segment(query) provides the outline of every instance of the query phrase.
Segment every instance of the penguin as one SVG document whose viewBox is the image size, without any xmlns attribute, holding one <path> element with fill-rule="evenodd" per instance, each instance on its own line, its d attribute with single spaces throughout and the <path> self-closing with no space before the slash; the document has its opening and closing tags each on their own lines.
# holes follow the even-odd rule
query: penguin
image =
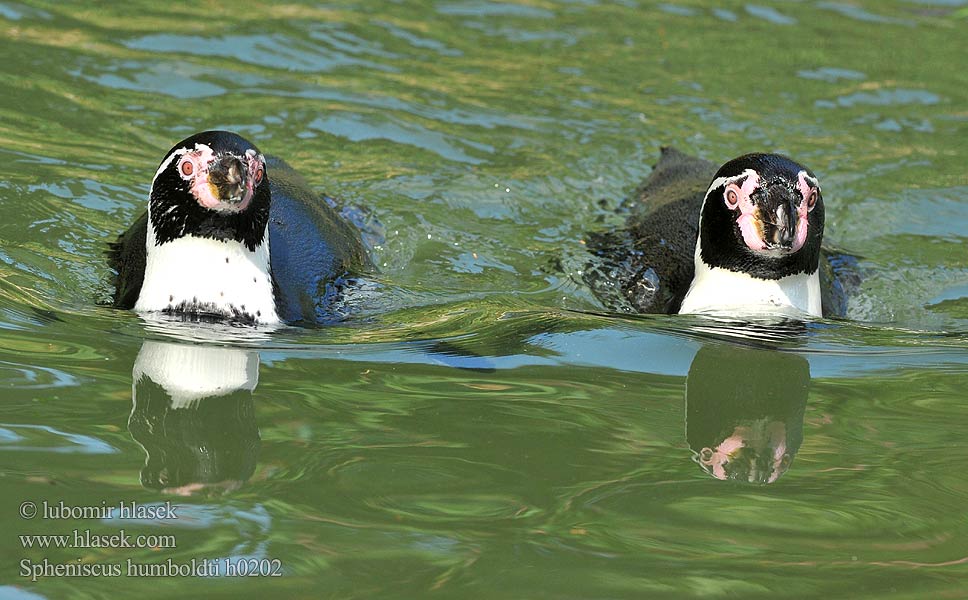
<svg viewBox="0 0 968 600">
<path fill-rule="evenodd" d="M 153 177 L 146 211 L 108 249 L 108 259 L 115 274 L 113 306 L 146 314 L 165 314 L 191 321 L 217 321 L 265 325 L 285 323 L 317 324 L 328 320 L 339 297 L 353 277 L 372 269 L 360 232 L 338 212 L 335 204 L 311 191 L 305 180 L 282 159 L 265 155 L 247 139 L 227 131 L 203 131 L 181 141 L 168 151 Z"/>
<path fill-rule="evenodd" d="M 589 234 L 586 245 L 599 260 L 584 270 L 583 277 L 597 297 L 609 307 L 628 312 L 650 313 L 803 317 L 842 316 L 846 310 L 846 293 L 852 281 L 848 275 L 857 260 L 842 254 L 823 256 L 824 206 L 820 182 L 811 170 L 783 155 L 761 153 L 747 154 L 730 160 L 717 169 L 714 164 L 666 146 L 649 177 L 636 189 L 625 227 L 615 231 Z"/>
</svg>

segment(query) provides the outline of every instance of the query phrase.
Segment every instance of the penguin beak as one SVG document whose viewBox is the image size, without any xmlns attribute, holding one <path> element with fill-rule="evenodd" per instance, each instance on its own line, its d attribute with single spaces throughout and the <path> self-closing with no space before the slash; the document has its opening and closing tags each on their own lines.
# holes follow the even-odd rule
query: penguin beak
<svg viewBox="0 0 968 600">
<path fill-rule="evenodd" d="M 209 166 L 208 181 L 213 188 L 213 195 L 220 201 L 227 204 L 236 205 L 242 202 L 245 195 L 247 170 L 245 164 L 237 157 L 230 155 L 224 155 Z"/>
<path fill-rule="evenodd" d="M 760 210 L 760 216 L 762 235 L 768 249 L 784 252 L 792 251 L 796 239 L 799 214 L 795 197 L 784 190 L 770 190 L 765 203 Z"/>
<path fill-rule="evenodd" d="M 795 211 L 791 211 L 789 206 L 781 204 L 774 211 L 772 238 L 769 243 L 774 247 L 784 249 L 790 249 L 795 238 L 796 220 L 790 215 L 796 215 Z"/>
</svg>

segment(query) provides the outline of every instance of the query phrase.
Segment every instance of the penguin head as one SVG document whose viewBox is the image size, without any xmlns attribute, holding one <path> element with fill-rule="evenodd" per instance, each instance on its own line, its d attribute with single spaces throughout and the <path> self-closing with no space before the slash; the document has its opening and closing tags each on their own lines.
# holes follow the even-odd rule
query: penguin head
<svg viewBox="0 0 968 600">
<path fill-rule="evenodd" d="M 784 156 L 758 153 L 741 156 L 725 163 L 717 172 L 705 196 L 700 218 L 699 235 L 699 256 L 706 265 L 744 273 L 762 279 L 776 279 L 801 273 L 811 274 L 817 270 L 824 225 L 824 209 L 820 185 L 816 177 L 806 168 Z"/>
<path fill-rule="evenodd" d="M 206 131 L 194 135 L 176 144 L 163 159 L 153 180 L 149 200 L 149 218 L 156 246 L 190 235 L 198 237 L 242 242 L 251 250 L 261 243 L 265 235 L 271 199 L 265 158 L 252 143 L 234 133 L 223 131 Z"/>
</svg>

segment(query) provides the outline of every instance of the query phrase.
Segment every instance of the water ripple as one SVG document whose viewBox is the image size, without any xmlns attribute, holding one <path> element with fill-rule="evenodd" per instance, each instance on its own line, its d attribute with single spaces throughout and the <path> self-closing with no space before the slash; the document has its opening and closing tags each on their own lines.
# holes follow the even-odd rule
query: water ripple
<svg viewBox="0 0 968 600">
<path fill-rule="evenodd" d="M 319 44 L 301 43 L 291 38 L 277 34 L 228 35 L 218 37 L 207 37 L 173 34 L 152 34 L 124 42 L 128 48 L 163 53 L 187 54 L 227 58 L 250 64 L 277 69 L 310 72 L 323 72 L 345 67 L 361 67 L 383 71 L 397 70 L 390 66 L 352 56 L 344 52 L 327 48 Z M 316 39 L 334 42 L 331 38 L 316 32 Z"/>
<path fill-rule="evenodd" d="M 485 161 L 465 153 L 454 144 L 461 142 L 443 134 L 427 129 L 413 123 L 395 122 L 390 118 L 375 115 L 369 118 L 353 114 L 333 114 L 325 117 L 320 117 L 311 122 L 307 128 L 325 132 L 354 141 L 381 139 L 405 145 L 414 146 L 434 153 L 445 159 L 472 164 L 479 164 Z M 495 149 L 477 144 L 473 144 L 476 150 L 491 152 Z"/>
<path fill-rule="evenodd" d="M 848 4 L 836 2 L 821 2 L 816 5 L 819 8 L 832 11 L 844 16 L 862 21 L 884 24 L 901 25 L 912 27 L 916 24 L 909 20 L 887 17 L 870 12 L 862 8 Z"/>
<path fill-rule="evenodd" d="M 68 433 L 46 425 L 14 424 L 0 423 L 0 451 L 31 452 L 38 452 L 60 454 L 112 454 L 120 451 L 108 443 L 88 435 Z"/>
<path fill-rule="evenodd" d="M 442 14 L 460 16 L 484 16 L 534 18 L 540 18 L 545 19 L 553 17 L 554 13 L 546 9 L 519 4 L 481 1 L 467 1 L 469 2 L 442 4 L 437 6 L 436 11 Z"/>
<path fill-rule="evenodd" d="M 862 80 L 866 79 L 866 75 L 861 72 L 849 69 L 830 67 L 825 67 L 811 70 L 801 70 L 797 72 L 797 76 L 807 79 L 818 80 L 833 83 L 843 80 Z"/>
<path fill-rule="evenodd" d="M 916 89 L 894 88 L 896 89 L 883 89 L 872 92 L 864 91 L 854 93 L 839 97 L 833 102 L 822 100 L 816 102 L 816 107 L 831 108 L 836 106 L 847 107 L 853 107 L 859 105 L 882 106 L 919 105 L 933 105 L 941 102 L 941 97 L 929 91 Z"/>
<path fill-rule="evenodd" d="M 767 7 L 756 5 L 745 5 L 746 12 L 752 16 L 780 25 L 793 25 L 797 23 L 797 19 L 784 14 L 771 7 Z"/>
</svg>

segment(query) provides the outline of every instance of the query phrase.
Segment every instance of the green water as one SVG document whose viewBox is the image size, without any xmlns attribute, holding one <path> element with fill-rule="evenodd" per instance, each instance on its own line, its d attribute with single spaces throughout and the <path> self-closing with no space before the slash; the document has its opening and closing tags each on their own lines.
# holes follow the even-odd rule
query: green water
<svg viewBox="0 0 968 600">
<path fill-rule="evenodd" d="M 0 553 L 0 598 L 232 597 L 445 598 L 840 597 L 863 598 L 968 597 L 968 474 L 963 466 L 968 436 L 968 174 L 968 2 L 953 0 L 742 2 L 572 0 L 387 2 L 247 6 L 237 3 L 1 3 L 0 8 Z M 160 331 L 132 314 L 98 306 L 110 296 L 103 250 L 141 211 L 155 167 L 173 142 L 209 127 L 233 129 L 293 164 L 317 188 L 366 208 L 386 233 L 373 252 L 381 269 L 379 294 L 347 323 L 313 331 L 290 329 L 260 336 L 237 331 L 232 343 L 193 342 L 207 331 Z M 754 150 L 783 151 L 811 167 L 824 185 L 828 241 L 861 256 L 865 278 L 845 321 L 817 323 L 778 340 L 724 339 L 723 331 L 693 318 L 609 315 L 581 285 L 584 234 L 622 222 L 614 212 L 668 143 L 716 162 Z M 282 577 L 24 577 L 23 565 L 188 564 L 191 560 L 249 561 Z M 177 548 L 26 549 L 19 535 L 119 532 L 135 535 L 171 535 Z M 178 519 L 22 519 L 23 502 L 57 504 L 74 506 L 175 505 Z M 714 462 L 719 442 L 738 437 L 758 441 L 754 484 L 721 480 Z"/>
</svg>

